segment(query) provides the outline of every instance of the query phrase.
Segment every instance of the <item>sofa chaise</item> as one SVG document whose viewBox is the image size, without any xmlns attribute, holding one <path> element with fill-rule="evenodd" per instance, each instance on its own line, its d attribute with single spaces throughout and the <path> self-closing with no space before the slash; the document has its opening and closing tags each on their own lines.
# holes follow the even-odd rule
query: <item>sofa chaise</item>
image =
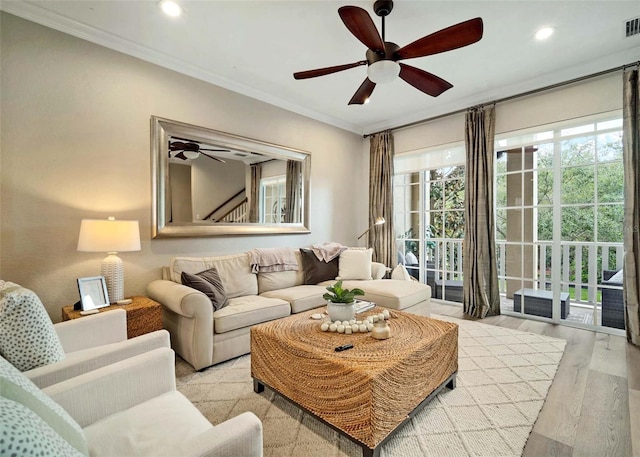
<svg viewBox="0 0 640 457">
<path fill-rule="evenodd" d="M 147 295 L 163 305 L 163 327 L 170 332 L 172 346 L 179 355 L 198 370 L 250 352 L 250 328 L 254 325 L 327 305 L 323 297 L 327 286 L 336 283 L 335 278 L 312 284 L 306 284 L 308 277 L 300 250 L 294 250 L 298 270 L 253 273 L 248 252 L 216 257 L 173 257 L 168 267 L 163 268 L 163 278 L 150 283 L 147 288 Z M 425 315 L 429 314 L 431 291 L 430 286 L 413 281 L 382 279 L 388 271 L 385 265 L 369 261 L 367 279 L 350 279 L 349 275 L 343 278 L 343 288 L 361 288 L 365 292 L 364 299 L 384 307 Z M 228 300 L 228 305 L 216 310 L 205 293 L 183 284 L 181 278 L 183 272 L 194 274 L 213 268 L 217 270 Z"/>
</svg>

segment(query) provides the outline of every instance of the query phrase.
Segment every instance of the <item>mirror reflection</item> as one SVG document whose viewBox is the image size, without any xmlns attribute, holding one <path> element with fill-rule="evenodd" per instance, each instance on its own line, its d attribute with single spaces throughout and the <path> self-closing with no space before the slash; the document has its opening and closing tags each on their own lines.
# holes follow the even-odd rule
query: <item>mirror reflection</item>
<svg viewBox="0 0 640 457">
<path fill-rule="evenodd" d="M 154 173 L 156 194 L 155 229 L 154 236 L 197 236 L 235 234 L 307 232 L 309 153 L 199 127 L 155 117 L 151 119 L 154 135 Z"/>
</svg>

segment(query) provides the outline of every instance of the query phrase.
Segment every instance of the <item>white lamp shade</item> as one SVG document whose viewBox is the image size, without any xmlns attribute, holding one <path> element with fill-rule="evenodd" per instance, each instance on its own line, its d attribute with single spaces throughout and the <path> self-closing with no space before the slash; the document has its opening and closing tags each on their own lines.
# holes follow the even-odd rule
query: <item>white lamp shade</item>
<svg viewBox="0 0 640 457">
<path fill-rule="evenodd" d="M 77 250 L 85 252 L 118 252 L 139 251 L 141 248 L 138 221 L 126 220 L 104 220 L 82 219 Z"/>
<path fill-rule="evenodd" d="M 400 72 L 400 65 L 396 62 L 389 60 L 380 60 L 369 65 L 367 69 L 368 78 L 373 82 L 377 84 L 381 84 L 390 82 L 397 78 Z"/>
<path fill-rule="evenodd" d="M 199 157 L 199 153 L 195 151 L 189 151 L 185 150 L 184 152 L 183 150 L 183 155 L 188 159 L 194 160 L 198 158 Z"/>
</svg>

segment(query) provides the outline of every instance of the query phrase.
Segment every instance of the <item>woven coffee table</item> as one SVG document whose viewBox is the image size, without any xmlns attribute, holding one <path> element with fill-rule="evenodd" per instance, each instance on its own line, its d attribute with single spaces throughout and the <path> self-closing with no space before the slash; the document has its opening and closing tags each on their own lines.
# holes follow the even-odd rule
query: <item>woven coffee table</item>
<svg viewBox="0 0 640 457">
<path fill-rule="evenodd" d="M 392 337 L 386 340 L 375 340 L 368 332 L 348 335 L 320 331 L 320 321 L 310 319 L 311 314 L 325 310 L 320 308 L 251 327 L 251 371 L 254 382 L 254 391 L 260 393 L 267 386 L 362 447 L 364 456 L 378 456 L 381 445 L 444 387 L 454 388 L 458 364 L 458 325 L 398 311 L 391 311 L 390 325 Z M 354 348 L 336 353 L 335 347 L 352 343 Z M 379 307 L 359 315 L 358 319 L 383 311 Z"/>
</svg>

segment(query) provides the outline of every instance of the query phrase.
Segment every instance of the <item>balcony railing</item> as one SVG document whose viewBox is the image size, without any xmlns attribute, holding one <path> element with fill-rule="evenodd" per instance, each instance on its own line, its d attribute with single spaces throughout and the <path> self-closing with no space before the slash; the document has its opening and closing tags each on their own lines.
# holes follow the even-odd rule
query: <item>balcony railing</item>
<svg viewBox="0 0 640 457">
<path fill-rule="evenodd" d="M 529 243 L 510 243 L 503 241 L 496 242 L 499 287 L 504 304 L 513 310 L 513 293 L 523 288 L 550 290 L 554 287 L 559 287 L 561 292 L 570 293 L 571 306 L 577 307 L 576 312 L 592 312 L 590 322 L 600 326 L 601 322 L 602 289 L 621 290 L 620 286 L 602 284 L 608 277 L 603 277 L 603 271 L 616 271 L 622 269 L 624 252 L 622 243 L 588 242 L 570 242 L 564 241 L 560 243 L 560 260 L 556 272 L 552 267 L 552 242 L 544 241 Z M 432 286 L 432 296 L 449 300 L 461 301 L 461 294 L 453 289 L 461 287 L 462 275 L 463 241 L 458 239 L 432 240 L 427 249 L 425 265 L 407 266 L 409 273 Z M 450 293 L 445 293 L 448 286 Z M 419 276 L 421 266 L 423 270 Z"/>
</svg>

